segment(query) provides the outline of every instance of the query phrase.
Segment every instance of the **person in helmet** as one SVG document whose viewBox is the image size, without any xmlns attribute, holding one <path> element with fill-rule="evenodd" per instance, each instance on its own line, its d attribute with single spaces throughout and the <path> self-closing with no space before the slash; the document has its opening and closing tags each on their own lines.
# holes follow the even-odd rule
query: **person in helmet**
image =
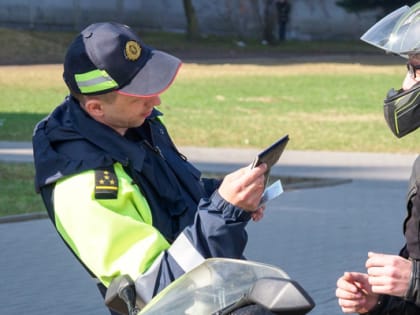
<svg viewBox="0 0 420 315">
<path fill-rule="evenodd" d="M 409 187 L 407 205 L 407 216 L 404 222 L 404 235 L 407 242 L 398 255 L 390 255 L 379 253 L 369 252 L 365 265 L 367 269 L 367 273 L 353 272 L 346 272 L 338 279 L 336 293 L 341 310 L 345 313 L 357 313 L 375 315 L 420 314 L 420 167 L 420 158 L 416 159 L 413 166 Z M 391 89 L 388 93 L 384 102 L 384 117 L 393 134 L 399 139 L 420 127 L 420 2 L 411 7 L 405 6 L 389 14 L 369 29 L 360 39 L 393 54 L 397 54 L 407 59 L 407 74 L 402 84 L 402 88 L 398 90 Z"/>
<path fill-rule="evenodd" d="M 122 24 L 105 22 L 89 25 L 71 42 L 65 57 L 63 78 L 71 94 L 35 127 L 33 138 L 36 189 L 41 195 L 55 228 L 72 252 L 99 283 L 102 294 L 118 275 L 127 275 L 134 280 L 137 294 L 144 304 L 175 279 L 210 257 L 242 258 L 247 240 L 246 227 L 249 221 L 262 219 L 264 206 L 260 205 L 265 183 L 266 163 L 254 168 L 245 167 L 225 176 L 223 180 L 201 178 L 201 174 L 174 145 L 162 120 L 162 113 L 155 108 L 161 103 L 160 95 L 173 83 L 182 62 L 176 57 L 145 45 L 132 29 Z"/>
</svg>

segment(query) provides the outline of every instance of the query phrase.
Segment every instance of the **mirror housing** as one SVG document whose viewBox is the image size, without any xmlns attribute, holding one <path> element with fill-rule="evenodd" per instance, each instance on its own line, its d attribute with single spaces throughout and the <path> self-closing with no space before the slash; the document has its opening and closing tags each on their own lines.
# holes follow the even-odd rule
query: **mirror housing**
<svg viewBox="0 0 420 315">
<path fill-rule="evenodd" d="M 261 305 L 275 314 L 285 314 L 302 315 L 306 314 L 314 308 L 315 304 L 311 297 L 306 292 L 297 282 L 290 279 L 274 278 L 262 278 L 255 283 L 248 294 L 247 298 L 249 302 Z"/>
<path fill-rule="evenodd" d="M 110 285 L 107 289 L 105 297 L 105 303 L 107 307 L 116 312 L 123 315 L 127 315 L 136 314 L 139 310 L 136 305 L 143 307 L 144 305 L 137 296 L 134 283 L 132 279 L 127 275 L 122 275 L 118 277 L 113 279 Z"/>
</svg>

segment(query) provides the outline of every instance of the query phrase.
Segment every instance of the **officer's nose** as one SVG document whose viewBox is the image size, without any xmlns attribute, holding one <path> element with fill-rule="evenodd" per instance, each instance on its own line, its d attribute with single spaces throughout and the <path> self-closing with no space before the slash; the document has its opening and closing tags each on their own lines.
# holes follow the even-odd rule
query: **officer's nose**
<svg viewBox="0 0 420 315">
<path fill-rule="evenodd" d="M 154 96 L 150 97 L 148 104 L 148 105 L 152 107 L 157 106 L 159 106 L 161 104 L 161 100 L 159 95 Z"/>
</svg>

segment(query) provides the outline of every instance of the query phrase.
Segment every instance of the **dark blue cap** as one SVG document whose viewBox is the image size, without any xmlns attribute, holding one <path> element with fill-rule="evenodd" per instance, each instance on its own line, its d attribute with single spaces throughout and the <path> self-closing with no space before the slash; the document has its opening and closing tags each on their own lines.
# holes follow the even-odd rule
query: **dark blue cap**
<svg viewBox="0 0 420 315">
<path fill-rule="evenodd" d="M 136 96 L 151 96 L 160 94 L 172 83 L 182 62 L 178 58 L 161 51 L 153 49 L 144 44 L 131 28 L 125 25 L 109 22 L 92 24 L 82 31 L 68 48 L 64 63 L 64 69 L 63 78 L 70 90 L 82 94 L 89 95 L 102 94 L 112 91 L 117 90 L 121 93 Z"/>
</svg>

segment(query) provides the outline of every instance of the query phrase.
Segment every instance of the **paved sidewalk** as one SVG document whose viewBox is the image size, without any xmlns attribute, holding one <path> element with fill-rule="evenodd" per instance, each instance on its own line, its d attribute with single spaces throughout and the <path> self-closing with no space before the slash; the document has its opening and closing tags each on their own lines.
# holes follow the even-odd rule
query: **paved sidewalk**
<svg viewBox="0 0 420 315">
<path fill-rule="evenodd" d="M 0 141 L 0 161 L 4 161 L 25 162 L 29 162 L 33 160 L 32 153 L 32 144 L 29 142 L 18 142 Z"/>
<path fill-rule="evenodd" d="M 294 151 L 286 149 L 273 171 L 274 175 L 285 175 L 305 177 L 338 178 L 400 179 L 407 179 L 413 162 L 418 154 L 393 154 L 315 151 Z M 226 172 L 250 164 L 259 150 L 253 149 L 211 148 L 189 147 L 180 147 L 179 149 L 189 160 L 202 169 L 209 172 Z M 0 161 L 29 162 L 33 160 L 31 142 L 16 142 L 0 141 Z"/>
<path fill-rule="evenodd" d="M 258 223 L 251 222 L 248 227 L 249 241 L 246 252 L 248 259 L 264 262 L 281 267 L 303 286 L 314 299 L 317 305 L 310 315 L 341 315 L 335 297 L 335 281 L 346 270 L 362 270 L 368 250 L 396 254 L 403 243 L 401 228 L 405 213 L 405 196 L 410 169 L 416 155 L 412 155 L 295 151 L 287 151 L 273 170 L 273 175 L 344 180 L 337 184 L 288 191 L 268 205 L 264 219 Z M 14 223 L 0 224 L 0 262 L 3 284 L 0 288 L 0 314 L 65 314 L 94 315 L 107 314 L 97 290 L 87 274 L 69 253 L 47 219 Z M 198 148 L 181 146 L 180 150 L 202 171 L 225 173 L 250 163 L 258 150 Z M 0 142 L 0 160 L 32 161 L 30 143 L 20 143 Z"/>
</svg>

